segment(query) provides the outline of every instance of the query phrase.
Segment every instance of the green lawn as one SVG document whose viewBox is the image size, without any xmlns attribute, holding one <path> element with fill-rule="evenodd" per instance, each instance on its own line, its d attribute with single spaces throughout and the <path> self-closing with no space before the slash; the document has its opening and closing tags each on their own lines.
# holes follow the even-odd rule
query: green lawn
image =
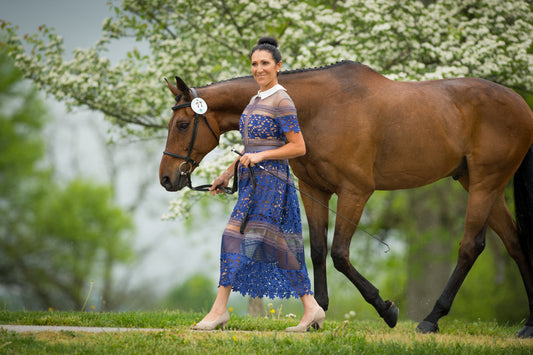
<svg viewBox="0 0 533 355">
<path fill-rule="evenodd" d="M 445 319 L 441 322 L 441 333 L 433 335 L 415 334 L 416 323 L 408 321 L 399 322 L 395 329 L 390 329 L 380 320 L 325 321 L 324 330 L 302 334 L 288 334 L 283 331 L 286 327 L 298 323 L 293 319 L 278 319 L 250 318 L 233 315 L 226 331 L 204 332 L 189 331 L 189 326 L 201 318 L 201 314 L 177 312 L 134 312 L 112 313 L 50 312 L 20 312 L 0 311 L 0 323 L 7 324 L 80 326 L 146 328 L 160 328 L 164 330 L 147 332 L 142 331 L 98 333 L 82 333 L 66 331 L 29 334 L 0 331 L 0 354 L 200 354 L 204 353 L 223 354 L 388 354 L 533 354 L 533 341 L 515 338 L 520 325 L 503 325 L 490 322 L 467 322 Z"/>
</svg>

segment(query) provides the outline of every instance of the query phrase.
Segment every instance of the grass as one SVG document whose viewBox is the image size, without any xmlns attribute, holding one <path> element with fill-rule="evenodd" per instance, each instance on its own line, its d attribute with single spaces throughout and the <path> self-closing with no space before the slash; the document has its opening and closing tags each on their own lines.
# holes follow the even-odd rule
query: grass
<svg viewBox="0 0 533 355">
<path fill-rule="evenodd" d="M 325 321 L 323 331 L 315 331 L 304 334 L 289 334 L 282 331 L 288 326 L 295 325 L 297 320 L 281 319 L 247 318 L 233 315 L 226 331 L 204 332 L 195 332 L 188 329 L 192 323 L 201 319 L 202 315 L 197 313 L 167 312 L 84 313 L 80 312 L 22 312 L 0 311 L 0 324 L 9 324 L 149 328 L 160 328 L 164 330 L 147 332 L 139 331 L 126 332 L 90 333 L 63 331 L 59 332 L 17 333 L 0 330 L 0 354 L 146 354 L 300 354 L 503 354 L 533 354 L 533 341 L 515 338 L 520 325 L 503 325 L 492 322 L 466 322 L 448 319 L 441 321 L 441 333 L 428 335 L 414 333 L 416 323 L 408 321 L 399 322 L 395 329 L 390 329 L 380 320 Z"/>
</svg>

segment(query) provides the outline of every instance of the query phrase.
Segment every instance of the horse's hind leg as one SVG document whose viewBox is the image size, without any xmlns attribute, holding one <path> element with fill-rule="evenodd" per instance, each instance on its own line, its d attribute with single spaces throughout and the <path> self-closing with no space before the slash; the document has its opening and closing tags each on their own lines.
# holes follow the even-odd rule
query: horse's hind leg
<svg viewBox="0 0 533 355">
<path fill-rule="evenodd" d="M 443 292 L 437 301 L 433 309 L 427 317 L 417 325 L 417 331 L 424 333 L 438 332 L 438 320 L 449 313 L 454 299 L 459 289 L 477 258 L 485 248 L 485 235 L 491 209 L 502 192 L 504 187 L 503 182 L 498 185 L 494 181 L 492 190 L 488 187 L 489 181 L 484 181 L 484 184 L 471 185 L 469 189 L 468 176 L 465 176 L 459 180 L 465 188 L 470 192 L 468 201 L 464 233 L 463 238 L 460 245 L 457 264 Z"/>
<path fill-rule="evenodd" d="M 357 195 L 345 193 L 346 194 L 339 194 L 338 205 L 338 215 L 336 219 L 335 231 L 331 253 L 335 268 L 343 273 L 356 287 L 360 292 L 364 299 L 374 307 L 378 313 L 385 321 L 389 327 L 393 328 L 397 323 L 399 312 L 398 308 L 390 301 L 383 301 L 377 288 L 373 285 L 354 268 L 350 261 L 350 247 L 351 239 L 366 203 L 371 194 L 357 194 Z M 352 223 L 348 222 L 344 217 L 354 222 Z"/>
<path fill-rule="evenodd" d="M 510 256 L 514 259 L 519 269 L 526 291 L 528 299 L 530 312 L 529 317 L 521 331 L 518 334 L 519 337 L 533 337 L 533 269 L 529 260 L 526 256 L 520 242 L 515 224 L 512 217 L 505 204 L 504 194 L 501 194 L 492 209 L 489 219 L 489 225 L 501 239 Z"/>
<path fill-rule="evenodd" d="M 300 180 L 299 185 L 300 189 L 303 193 L 301 195 L 307 218 L 309 227 L 311 250 L 311 257 L 313 264 L 315 298 L 320 306 L 325 310 L 328 310 L 329 300 L 327 287 L 326 266 L 326 261 L 328 248 L 327 245 L 327 235 L 329 215 L 329 211 L 327 207 L 332 194 L 319 189 L 314 189 Z M 317 202 L 307 196 L 312 196 Z"/>
</svg>

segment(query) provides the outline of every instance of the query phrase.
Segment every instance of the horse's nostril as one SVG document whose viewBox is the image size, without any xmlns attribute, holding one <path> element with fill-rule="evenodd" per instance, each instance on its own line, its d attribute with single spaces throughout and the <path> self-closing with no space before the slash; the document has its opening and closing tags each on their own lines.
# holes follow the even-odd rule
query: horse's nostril
<svg viewBox="0 0 533 355">
<path fill-rule="evenodd" d="M 171 188 L 171 182 L 169 176 L 165 175 L 160 180 L 161 185 L 167 189 Z"/>
</svg>

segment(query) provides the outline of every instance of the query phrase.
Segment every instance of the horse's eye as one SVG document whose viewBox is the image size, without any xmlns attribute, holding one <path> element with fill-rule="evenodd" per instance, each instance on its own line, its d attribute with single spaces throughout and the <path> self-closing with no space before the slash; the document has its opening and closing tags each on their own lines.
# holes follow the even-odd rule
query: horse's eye
<svg viewBox="0 0 533 355">
<path fill-rule="evenodd" d="M 178 130 L 181 132 L 186 130 L 189 126 L 189 122 L 182 122 L 178 124 Z"/>
</svg>

